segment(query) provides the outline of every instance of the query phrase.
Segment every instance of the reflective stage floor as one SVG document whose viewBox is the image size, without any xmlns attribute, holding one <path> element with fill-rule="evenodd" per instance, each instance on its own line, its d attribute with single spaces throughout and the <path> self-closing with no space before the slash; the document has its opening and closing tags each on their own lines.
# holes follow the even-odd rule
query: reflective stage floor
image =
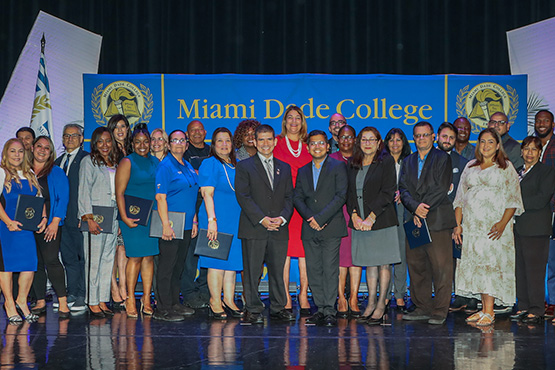
<svg viewBox="0 0 555 370">
<path fill-rule="evenodd" d="M 465 323 L 465 313 L 450 313 L 446 325 L 437 327 L 424 323 L 404 322 L 394 309 L 390 310 L 387 326 L 370 326 L 346 319 L 339 319 L 337 327 L 308 327 L 304 325 L 305 317 L 294 323 L 277 322 L 269 319 L 266 311 L 264 325 L 243 326 L 237 318 L 224 321 L 209 320 L 207 309 L 202 309 L 194 316 L 179 323 L 159 322 L 147 316 L 129 320 L 123 311 L 110 319 L 91 319 L 88 314 L 74 315 L 69 320 L 60 320 L 49 302 L 47 313 L 36 322 L 17 325 L 8 324 L 4 311 L 0 312 L 0 329 L 2 336 L 0 351 L 0 368 L 105 369 L 128 369 L 228 368 L 265 369 L 298 368 L 325 369 L 350 368 L 413 369 L 555 369 L 555 327 L 550 321 L 536 327 L 528 327 L 510 321 L 508 317 L 498 317 L 494 327 L 480 330 Z"/>
</svg>

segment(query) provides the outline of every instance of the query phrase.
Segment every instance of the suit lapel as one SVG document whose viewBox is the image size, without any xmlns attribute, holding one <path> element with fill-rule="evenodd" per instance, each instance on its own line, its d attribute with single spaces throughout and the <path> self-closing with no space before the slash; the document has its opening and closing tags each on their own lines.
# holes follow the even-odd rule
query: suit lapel
<svg viewBox="0 0 555 370">
<path fill-rule="evenodd" d="M 539 171 L 539 163 L 538 163 L 522 178 L 521 183 L 521 184 L 526 182 L 530 179 L 535 178 L 536 176 L 537 171 Z"/>
<path fill-rule="evenodd" d="M 372 175 L 375 171 L 377 167 L 377 165 L 376 163 L 372 163 L 369 168 L 366 174 L 364 181 L 364 186 L 365 188 L 368 181 L 369 181 L 372 176 Z"/>
<path fill-rule="evenodd" d="M 416 189 L 418 190 L 426 181 L 424 180 L 431 166 L 427 165 L 432 159 L 434 148 L 432 148 L 426 157 L 420 176 L 420 178 L 418 178 L 418 163 L 419 155 L 417 151 L 416 160 L 416 167 L 417 185 Z"/>
<path fill-rule="evenodd" d="M 254 166 L 255 170 L 259 173 L 259 175 L 268 188 L 272 189 L 271 185 L 270 184 L 268 176 L 263 164 L 258 155 L 259 154 L 256 154 L 253 159 L 254 159 Z M 275 179 L 275 170 L 276 166 L 275 163 L 275 159 L 274 162 L 274 181 Z"/>
<path fill-rule="evenodd" d="M 328 164 L 330 156 L 328 155 L 322 165 L 316 186 L 316 189 L 314 189 L 313 180 L 313 169 L 312 160 L 310 163 L 310 178 L 308 179 L 312 185 L 312 187 L 316 193 L 320 187 L 323 178 L 325 178 L 326 174 L 329 170 L 329 164 Z"/>
</svg>

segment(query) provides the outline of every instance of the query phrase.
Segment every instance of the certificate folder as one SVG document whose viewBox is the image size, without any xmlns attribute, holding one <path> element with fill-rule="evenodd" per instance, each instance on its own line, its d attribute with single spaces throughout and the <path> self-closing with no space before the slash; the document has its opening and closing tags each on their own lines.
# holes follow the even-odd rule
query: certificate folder
<svg viewBox="0 0 555 370">
<path fill-rule="evenodd" d="M 412 249 L 431 243 L 432 241 L 427 224 L 426 219 L 420 218 L 422 225 L 420 228 L 415 225 L 413 220 L 404 223 L 404 227 L 407 239 L 410 249 Z"/>
<path fill-rule="evenodd" d="M 37 197 L 33 195 L 19 194 L 16 206 L 15 220 L 23 225 L 19 227 L 23 230 L 37 231 L 40 223 L 42 219 L 43 211 L 45 200 L 41 197 Z"/>
<path fill-rule="evenodd" d="M 175 239 L 183 239 L 184 235 L 185 217 L 186 213 L 176 212 L 168 212 L 168 217 L 172 228 L 175 234 Z M 153 210 L 151 216 L 150 237 L 162 238 L 163 230 L 161 219 L 157 210 Z"/>
<path fill-rule="evenodd" d="M 93 214 L 93 220 L 98 223 L 101 229 L 101 233 L 112 234 L 113 224 L 113 217 L 115 209 L 114 207 L 104 206 L 94 206 L 94 204 L 92 208 Z M 89 230 L 88 221 L 81 221 L 81 231 L 88 232 Z"/>
<path fill-rule="evenodd" d="M 217 239 L 213 240 L 209 240 L 206 229 L 200 229 L 194 254 L 201 256 L 210 257 L 223 260 L 227 260 L 228 259 L 231 246 L 233 240 L 233 236 L 234 235 L 220 232 L 217 233 Z"/>
<path fill-rule="evenodd" d="M 140 219 L 137 222 L 138 225 L 146 226 L 150 218 L 151 213 L 154 201 L 142 198 L 126 195 L 124 195 L 125 203 L 125 209 L 127 217 L 131 219 Z M 119 212 L 117 219 L 121 220 Z"/>
</svg>

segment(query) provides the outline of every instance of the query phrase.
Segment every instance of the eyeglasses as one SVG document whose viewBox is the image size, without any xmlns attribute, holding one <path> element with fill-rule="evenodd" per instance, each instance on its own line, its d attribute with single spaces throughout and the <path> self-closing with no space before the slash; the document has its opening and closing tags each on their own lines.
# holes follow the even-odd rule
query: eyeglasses
<svg viewBox="0 0 555 370">
<path fill-rule="evenodd" d="M 310 143 L 309 141 L 309 146 L 321 146 L 327 144 L 327 142 L 323 141 L 311 141 Z"/>
<path fill-rule="evenodd" d="M 158 138 L 153 137 L 152 136 L 151 141 L 161 141 L 159 142 L 165 141 L 163 137 L 156 137 Z"/>
<path fill-rule="evenodd" d="M 171 143 L 176 144 L 184 144 L 182 143 L 189 141 L 185 138 L 177 138 L 170 140 Z"/>
<path fill-rule="evenodd" d="M 415 134 L 413 135 L 414 139 L 427 138 L 433 134 L 431 133 L 424 133 L 422 134 Z"/>
<path fill-rule="evenodd" d="M 354 136 L 348 135 L 342 135 L 344 136 L 340 136 L 339 139 L 342 140 L 350 140 L 354 139 Z"/>
<path fill-rule="evenodd" d="M 66 139 L 71 139 L 81 137 L 81 134 L 75 133 L 73 134 L 63 134 L 63 138 Z"/>
<path fill-rule="evenodd" d="M 491 120 L 489 122 L 490 125 L 495 126 L 501 126 L 506 124 L 508 122 L 503 120 L 499 121 Z"/>
<path fill-rule="evenodd" d="M 342 120 L 337 120 L 339 121 L 330 121 L 329 125 L 332 126 L 341 126 L 346 125 L 346 121 Z"/>
<path fill-rule="evenodd" d="M 361 143 L 374 143 L 378 141 L 378 139 L 376 138 L 361 138 Z"/>
</svg>

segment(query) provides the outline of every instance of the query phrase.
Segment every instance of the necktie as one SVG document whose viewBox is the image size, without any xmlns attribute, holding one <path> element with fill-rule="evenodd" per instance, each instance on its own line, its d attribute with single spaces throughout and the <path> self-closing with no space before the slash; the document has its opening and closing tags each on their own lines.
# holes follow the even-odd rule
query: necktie
<svg viewBox="0 0 555 370">
<path fill-rule="evenodd" d="M 267 159 L 263 162 L 265 162 L 265 165 L 266 169 L 269 179 L 272 190 L 273 190 L 273 185 L 274 179 L 273 170 L 272 166 L 271 159 Z"/>
<path fill-rule="evenodd" d="M 63 168 L 63 169 L 67 176 L 68 174 L 68 170 L 70 159 L 70 155 L 71 154 L 67 153 L 65 155 L 65 162 Z"/>
</svg>

